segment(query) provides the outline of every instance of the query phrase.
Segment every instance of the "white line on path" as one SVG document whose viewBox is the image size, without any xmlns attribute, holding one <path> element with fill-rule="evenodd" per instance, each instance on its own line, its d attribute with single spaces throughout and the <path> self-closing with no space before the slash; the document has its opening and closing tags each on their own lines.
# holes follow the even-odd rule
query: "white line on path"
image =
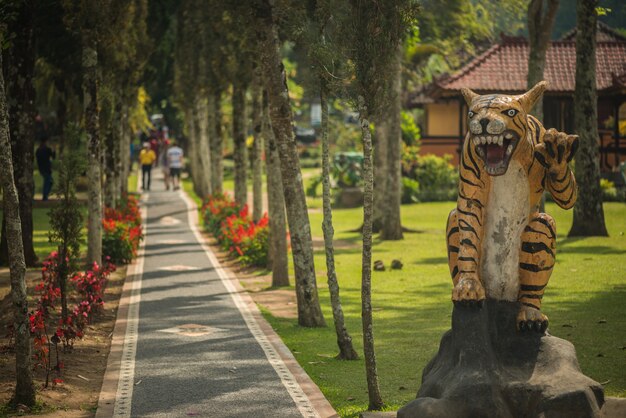
<svg viewBox="0 0 626 418">
<path fill-rule="evenodd" d="M 138 254 L 135 276 L 132 283 L 131 293 L 129 301 L 126 333 L 122 353 L 117 390 L 114 409 L 113 416 L 117 418 L 125 418 L 131 416 L 131 411 L 134 382 L 135 360 L 137 347 L 139 314 L 139 308 L 141 297 L 141 290 L 145 256 L 145 245 L 146 239 L 143 239 Z M 144 237 L 147 237 L 147 207 L 145 204 L 142 208 L 143 229 Z M 147 197 L 141 200 L 146 201 Z"/>
<path fill-rule="evenodd" d="M 230 294 L 236 306 L 240 312 L 248 328 L 263 350 L 267 358 L 279 377 L 304 418 L 319 418 L 320 416 L 312 406 L 310 401 L 283 360 L 260 327 L 247 306 L 244 302 L 225 271 L 202 236 L 196 225 L 194 215 L 197 215 L 197 208 L 194 202 L 181 190 L 180 194 L 188 209 L 188 223 L 195 236 L 197 241 L 203 249 L 217 272 L 223 284 Z"/>
</svg>

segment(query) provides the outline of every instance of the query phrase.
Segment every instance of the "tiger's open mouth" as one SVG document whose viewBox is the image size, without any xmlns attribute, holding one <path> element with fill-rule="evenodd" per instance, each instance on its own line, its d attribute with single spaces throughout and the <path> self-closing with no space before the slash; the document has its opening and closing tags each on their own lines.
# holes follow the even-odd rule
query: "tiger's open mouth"
<svg viewBox="0 0 626 418">
<path fill-rule="evenodd" d="M 498 176 L 506 173 L 510 160 L 520 138 L 515 131 L 506 130 L 501 135 L 475 135 L 471 137 L 477 153 L 484 161 L 487 173 L 493 176 Z"/>
</svg>

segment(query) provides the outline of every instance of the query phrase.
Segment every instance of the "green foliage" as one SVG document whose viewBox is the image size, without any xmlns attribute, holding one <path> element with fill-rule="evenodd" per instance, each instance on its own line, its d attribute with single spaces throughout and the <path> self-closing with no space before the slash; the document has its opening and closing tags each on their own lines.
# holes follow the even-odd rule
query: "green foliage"
<svg viewBox="0 0 626 418">
<path fill-rule="evenodd" d="M 147 111 L 147 106 L 150 101 L 150 97 L 143 86 L 142 86 L 137 89 L 137 94 L 135 99 L 129 110 L 128 122 L 133 133 L 134 132 L 142 131 L 147 133 L 149 129 L 153 127 Z"/>
<path fill-rule="evenodd" d="M 601 190 L 602 192 L 602 201 L 625 202 L 626 200 L 626 188 L 622 188 L 620 189 L 616 188 L 615 183 L 607 179 L 602 178 L 600 181 Z"/>
<path fill-rule="evenodd" d="M 331 174 L 337 187 L 340 188 L 344 188 L 361 187 L 363 184 L 363 154 L 354 152 L 335 153 Z"/>
<path fill-rule="evenodd" d="M 131 262 L 135 258 L 135 253 L 133 243 L 128 237 L 129 235 L 128 230 L 129 228 L 127 224 L 120 222 L 112 222 L 109 227 L 106 223 L 103 233 L 102 242 L 102 253 L 107 255 L 114 264 L 126 264 Z"/>
<path fill-rule="evenodd" d="M 433 155 L 419 155 L 419 150 L 414 147 L 409 147 L 405 146 L 402 159 L 402 164 L 403 176 L 410 179 L 416 180 L 419 185 L 419 192 L 417 195 L 418 201 L 444 201 L 455 200 L 457 196 L 458 182 L 458 171 L 450 162 L 452 157 L 448 155 L 441 157 Z"/>
<path fill-rule="evenodd" d="M 314 198 L 318 196 L 317 191 L 317 190 L 319 186 L 322 182 L 323 181 L 323 177 L 321 174 L 316 176 L 312 177 L 306 186 L 306 188 L 305 192 L 307 197 L 312 197 Z"/>
<path fill-rule="evenodd" d="M 80 245 L 82 234 L 83 216 L 81 210 L 82 205 L 76 197 L 76 181 L 86 168 L 84 156 L 80 145 L 82 134 L 78 126 L 71 124 L 65 128 L 66 141 L 68 146 L 58 165 L 58 182 L 55 191 L 59 199 L 58 204 L 52 207 L 49 212 L 50 228 L 49 241 L 58 244 L 60 254 L 69 262 L 61 267 L 67 269 L 65 273 L 69 274 L 76 269 L 75 263 L 79 255 Z"/>
<path fill-rule="evenodd" d="M 420 185 L 418 181 L 407 177 L 402 177 L 402 186 L 401 203 L 404 204 L 415 203 L 419 202 Z"/>
<path fill-rule="evenodd" d="M 391 67 L 399 48 L 402 43 L 413 31 L 416 26 L 416 18 L 418 11 L 418 2 L 411 0 L 387 0 L 383 2 L 378 2 L 361 0 L 350 0 L 352 13 L 348 14 L 346 21 L 342 23 L 346 26 L 345 38 L 348 44 L 349 55 L 354 64 L 355 74 L 354 86 L 355 90 L 354 97 L 361 96 L 365 101 L 366 109 L 361 109 L 368 114 L 360 115 L 367 119 L 385 106 L 388 96 L 385 92 L 389 89 L 389 83 L 394 75 Z"/>
<path fill-rule="evenodd" d="M 405 144 L 411 146 L 417 147 L 419 144 L 421 136 L 420 130 L 416 123 L 412 115 L 407 111 L 401 111 L 401 123 L 402 139 Z"/>
<path fill-rule="evenodd" d="M 407 68 L 411 85 L 418 87 L 430 82 L 435 77 L 452 71 L 495 41 L 500 33 L 519 35 L 525 29 L 528 0 L 509 0 L 501 2 L 495 2 L 491 0 L 452 0 L 443 2 L 436 0 L 422 0 L 419 18 L 419 43 L 411 42 L 405 50 L 405 58 L 410 64 Z"/>
<path fill-rule="evenodd" d="M 330 143 L 335 145 L 337 151 L 358 151 L 362 150 L 360 126 L 355 123 L 347 123 L 344 116 L 350 109 L 347 102 L 340 100 L 332 100 L 329 115 L 329 137 Z"/>
</svg>

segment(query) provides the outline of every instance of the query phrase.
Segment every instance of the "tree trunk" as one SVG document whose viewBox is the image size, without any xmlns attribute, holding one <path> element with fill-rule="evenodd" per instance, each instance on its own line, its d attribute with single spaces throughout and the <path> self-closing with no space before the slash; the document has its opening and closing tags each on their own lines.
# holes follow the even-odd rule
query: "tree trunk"
<svg viewBox="0 0 626 418">
<path fill-rule="evenodd" d="M 263 146 L 261 134 L 262 132 L 262 105 L 261 100 L 260 77 L 256 76 L 251 90 L 252 96 L 252 114 L 254 141 L 252 149 L 252 171 L 253 193 L 253 212 L 252 217 L 254 222 L 258 222 L 261 218 L 263 214 L 262 170 L 262 160 Z"/>
<path fill-rule="evenodd" d="M 574 118 L 576 131 L 580 138 L 580 148 L 575 157 L 575 171 L 576 181 L 579 187 L 578 198 L 574 207 L 573 224 L 568 236 L 607 236 L 602 203 L 602 194 L 600 186 L 599 151 L 597 120 L 597 108 L 596 75 L 595 71 L 596 63 L 595 55 L 596 45 L 597 15 L 595 10 L 598 5 L 598 0 L 577 0 L 576 68 L 576 83 L 574 99 Z"/>
<path fill-rule="evenodd" d="M 268 199 L 268 212 L 270 232 L 269 240 L 270 244 L 268 262 L 268 269 L 272 269 L 272 287 L 289 286 L 288 255 L 286 236 L 287 232 L 286 227 L 285 202 L 282 185 L 282 178 L 277 145 L 271 126 L 269 114 L 269 106 L 267 92 L 263 91 L 263 123 L 262 127 L 266 160 L 267 195 L 272 197 Z"/>
<path fill-rule="evenodd" d="M 198 176 L 199 176 L 198 170 L 197 157 L 197 141 L 196 139 L 197 133 L 193 106 L 185 109 L 185 122 L 187 133 L 186 144 L 186 148 L 185 152 L 189 163 L 189 170 L 192 180 L 193 190 L 199 197 L 200 195 Z"/>
<path fill-rule="evenodd" d="M 223 188 L 222 186 L 223 180 L 223 153 L 221 101 L 221 91 L 217 90 L 209 95 L 208 102 L 209 109 L 208 110 L 210 118 L 209 134 L 211 158 L 212 159 L 211 166 L 212 173 L 211 178 L 213 193 L 221 193 Z"/>
<path fill-rule="evenodd" d="M 362 303 L 362 319 L 364 351 L 369 401 L 368 410 L 380 410 L 383 406 L 383 401 L 380 392 L 378 380 L 374 342 L 371 297 L 371 260 L 372 238 L 373 190 L 372 142 L 367 110 L 363 97 L 359 97 L 359 111 L 363 142 L 364 164 L 363 170 L 364 186 L 364 212 L 362 237 L 363 241 L 362 254 L 362 287 L 361 291 Z"/>
<path fill-rule="evenodd" d="M 393 61 L 391 68 L 393 75 L 389 92 L 390 96 L 390 103 L 388 121 L 388 126 L 387 163 L 386 184 L 384 189 L 385 201 L 382 228 L 380 234 L 380 238 L 384 240 L 398 240 L 403 239 L 403 235 L 400 212 L 401 202 L 401 159 L 402 145 L 401 122 L 401 113 L 402 109 L 401 102 L 401 63 L 403 55 L 403 51 L 402 44 L 400 44 L 397 51 L 393 56 Z"/>
<path fill-rule="evenodd" d="M 277 141 L 281 172 L 289 226 L 294 267 L 298 308 L 298 323 L 302 326 L 311 327 L 326 326 L 319 302 L 315 272 L 311 233 L 306 201 L 296 143 L 292 126 L 293 121 L 289 99 L 285 70 L 279 52 L 279 44 L 277 30 L 273 21 L 272 8 L 268 0 L 263 0 L 256 10 L 258 37 L 263 71 L 267 85 L 272 127 Z"/>
<path fill-rule="evenodd" d="M 196 100 L 196 112 L 198 131 L 198 148 L 200 179 L 199 177 L 200 184 L 199 185 L 201 193 L 199 197 L 204 198 L 212 194 L 212 185 L 210 177 L 211 175 L 211 160 L 209 140 L 208 129 L 209 129 L 208 106 L 207 100 L 204 97 Z"/>
<path fill-rule="evenodd" d="M 15 405 L 23 404 L 31 407 L 35 405 L 35 391 L 32 378 L 31 363 L 31 343 L 25 277 L 25 263 L 22 239 L 19 198 L 15 186 L 9 132 L 9 125 L 3 76 L 2 71 L 2 57 L 0 53 L 0 177 L 3 193 L 3 206 L 10 264 L 11 296 L 13 305 L 16 366 L 16 386 L 14 395 L 11 403 Z"/>
<path fill-rule="evenodd" d="M 132 166 L 130 159 L 130 150 L 132 134 L 128 125 L 128 118 L 129 108 L 128 101 L 124 100 L 121 104 L 120 119 L 118 126 L 120 142 L 119 151 L 119 160 L 118 162 L 120 175 L 119 182 L 119 190 L 120 196 L 128 193 L 128 180 Z"/>
<path fill-rule="evenodd" d="M 128 193 L 128 179 L 130 172 L 130 135 L 127 128 L 128 120 L 128 105 L 121 103 L 120 120 L 117 126 L 120 144 L 118 150 L 117 168 L 120 175 L 118 181 L 118 198 Z"/>
<path fill-rule="evenodd" d="M 88 159 L 88 239 L 87 262 L 89 266 L 95 262 L 101 265 L 102 261 L 102 194 L 101 149 L 99 127 L 97 66 L 98 62 L 96 34 L 89 28 L 83 28 L 82 48 L 83 86 L 83 102 L 85 123 L 84 123 L 88 139 L 87 143 Z"/>
<path fill-rule="evenodd" d="M 527 86 L 529 89 L 539 82 L 543 80 L 546 57 L 546 52 L 549 44 L 559 2 L 559 0 L 531 0 L 528 6 L 527 18 L 528 20 L 529 42 L 530 49 L 529 52 L 528 65 Z M 533 115 L 543 122 L 543 100 L 539 100 L 534 107 Z"/>
<path fill-rule="evenodd" d="M 104 201 L 106 206 L 111 207 L 115 207 L 117 201 L 116 197 L 118 184 L 120 175 L 117 171 L 116 161 L 120 146 L 119 142 L 120 138 L 118 134 L 119 117 L 119 102 L 115 106 L 115 110 L 114 115 L 108 123 L 105 136 L 105 149 L 104 164 L 106 181 L 104 183 Z"/>
<path fill-rule="evenodd" d="M 326 260 L 327 276 L 335 329 L 339 351 L 337 358 L 344 360 L 354 360 L 359 357 L 353 347 L 352 339 L 347 330 L 345 324 L 343 311 L 341 303 L 339 286 L 335 268 L 333 240 L 334 232 L 332 221 L 330 177 L 329 147 L 328 130 L 328 94 L 324 79 L 320 79 L 321 85 L 320 92 L 321 112 L 322 162 L 323 206 L 323 221 L 322 226 L 324 237 Z"/>
<path fill-rule="evenodd" d="M 387 165 L 388 161 L 387 152 L 388 143 L 387 139 L 388 135 L 388 127 L 386 117 L 381 117 L 375 124 L 375 142 L 373 152 L 374 164 L 375 168 L 374 173 L 374 187 L 377 192 L 374 196 L 373 224 L 372 229 L 374 233 L 380 232 L 382 228 L 384 214 L 387 203 L 385 200 L 385 191 L 387 187 Z"/>
<path fill-rule="evenodd" d="M 233 131 L 234 151 L 233 155 L 234 163 L 234 196 L 235 200 L 239 205 L 243 206 L 247 204 L 247 165 L 248 163 L 246 141 L 246 117 L 245 96 L 246 88 L 238 85 L 233 85 L 232 101 L 233 115 Z"/>
<path fill-rule="evenodd" d="M 34 193 L 33 163 L 34 155 L 34 124 L 36 112 L 35 105 L 35 90 L 33 85 L 35 54 L 34 49 L 33 23 L 35 1 L 29 0 L 21 2 L 15 21 L 9 26 L 9 32 L 16 34 L 11 40 L 11 47 L 5 51 L 6 96 L 8 100 L 8 108 L 10 136 L 12 150 L 15 185 L 18 193 L 23 249 L 25 260 L 27 266 L 34 266 L 37 262 L 33 241 L 33 226 L 32 205 Z M 7 237 L 3 228 L 0 247 L 0 260 L 5 265 L 11 262 L 8 255 Z"/>
</svg>

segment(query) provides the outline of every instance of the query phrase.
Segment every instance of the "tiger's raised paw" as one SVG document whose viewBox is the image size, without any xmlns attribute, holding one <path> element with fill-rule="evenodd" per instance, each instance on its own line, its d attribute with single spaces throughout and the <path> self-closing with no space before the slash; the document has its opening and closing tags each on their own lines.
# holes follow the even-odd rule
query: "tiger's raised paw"
<svg viewBox="0 0 626 418">
<path fill-rule="evenodd" d="M 551 128 L 546 131 L 542 142 L 535 146 L 535 150 L 534 154 L 537 161 L 553 175 L 557 175 L 563 173 L 568 164 L 573 158 L 579 146 L 580 141 L 578 135 L 570 135 L 563 132 L 560 132 L 553 128 Z"/>
<path fill-rule="evenodd" d="M 521 332 L 535 332 L 544 334 L 548 326 L 548 318 L 540 310 L 523 305 L 522 305 L 518 313 L 516 322 L 518 330 Z"/>
<path fill-rule="evenodd" d="M 475 279 L 464 278 L 459 280 L 457 284 L 454 287 L 452 293 L 452 300 L 456 306 L 457 305 L 482 308 L 485 298 L 485 291 L 479 280 Z"/>
</svg>

